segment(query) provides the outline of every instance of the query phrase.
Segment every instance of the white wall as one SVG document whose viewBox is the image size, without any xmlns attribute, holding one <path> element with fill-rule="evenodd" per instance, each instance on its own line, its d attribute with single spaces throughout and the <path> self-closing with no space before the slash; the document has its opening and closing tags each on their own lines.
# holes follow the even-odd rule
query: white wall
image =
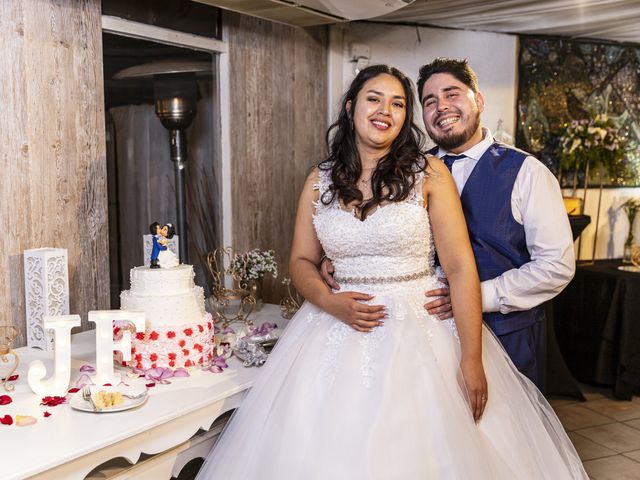
<svg viewBox="0 0 640 480">
<path fill-rule="evenodd" d="M 608 188 L 602 190 L 602 197 L 600 209 L 600 216 L 597 229 L 597 238 L 595 254 L 595 259 L 612 258 L 621 258 L 623 254 L 624 243 L 629 231 L 629 223 L 626 215 L 621 205 L 630 198 L 640 198 L 640 188 Z M 582 244 L 580 248 L 580 259 L 591 260 L 595 235 L 599 196 L 599 189 L 589 188 L 587 192 L 585 207 L 585 214 L 591 216 L 591 222 L 582 234 Z M 635 243 L 640 243 L 640 215 L 636 220 L 634 226 L 634 233 Z M 583 198 L 585 191 L 580 189 L 576 191 L 576 197 Z M 571 196 L 571 189 L 565 189 L 563 193 L 567 196 Z M 578 242 L 576 242 L 576 256 L 578 253 Z"/>
<path fill-rule="evenodd" d="M 370 48 L 370 64 L 385 63 L 399 68 L 416 82 L 420 66 L 438 57 L 467 58 L 478 76 L 480 89 L 484 95 L 486 107 L 482 117 L 482 124 L 495 132 L 499 118 L 503 120 L 506 131 L 513 137 L 515 133 L 517 90 L 517 37 L 512 35 L 457 30 L 389 25 L 353 22 L 348 24 L 332 26 L 330 31 L 329 74 L 329 122 L 333 121 L 342 95 L 354 77 L 354 65 L 351 61 L 351 48 L 353 44 L 364 44 Z M 622 258 L 624 242 L 629 228 L 627 218 L 619 207 L 627 198 L 640 198 L 640 188 L 603 189 L 595 258 Z M 591 260 L 592 254 L 598 198 L 598 189 L 589 189 L 584 213 L 591 216 L 592 222 L 582 235 L 581 258 Z M 640 244 L 640 218 L 635 224 L 636 242 Z M 582 198 L 582 190 L 576 194 Z M 419 123 L 422 127 L 421 113 Z"/>
</svg>

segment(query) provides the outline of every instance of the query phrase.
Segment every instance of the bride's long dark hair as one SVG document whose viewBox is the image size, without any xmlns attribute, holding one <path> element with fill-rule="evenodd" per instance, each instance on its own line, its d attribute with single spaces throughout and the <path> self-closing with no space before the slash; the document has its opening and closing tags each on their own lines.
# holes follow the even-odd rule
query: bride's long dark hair
<svg viewBox="0 0 640 480">
<path fill-rule="evenodd" d="M 336 122 L 329 127 L 326 136 L 329 156 L 317 166 L 322 170 L 330 170 L 332 184 L 320 199 L 324 205 L 331 203 L 336 196 L 345 204 L 357 201 L 361 214 L 360 219 L 364 220 L 371 210 L 384 202 L 398 202 L 406 199 L 414 187 L 416 174 L 426 167 L 427 161 L 423 153 L 425 136 L 414 122 L 414 92 L 412 82 L 398 69 L 385 65 L 374 65 L 361 70 L 353 81 L 342 99 L 340 112 Z M 381 74 L 388 74 L 398 79 L 403 88 L 406 101 L 406 115 L 404 123 L 398 135 L 392 143 L 389 152 L 380 159 L 371 179 L 372 197 L 363 203 L 363 196 L 356 184 L 362 172 L 362 167 L 356 144 L 355 130 L 346 103 L 351 102 L 350 111 L 355 112 L 357 96 L 367 81 Z"/>
</svg>

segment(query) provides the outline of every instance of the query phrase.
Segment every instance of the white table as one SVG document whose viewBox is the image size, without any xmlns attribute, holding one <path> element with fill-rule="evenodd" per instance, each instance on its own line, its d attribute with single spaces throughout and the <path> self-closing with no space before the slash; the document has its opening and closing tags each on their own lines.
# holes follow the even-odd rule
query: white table
<svg viewBox="0 0 640 480">
<path fill-rule="evenodd" d="M 0 425 L 0 476 L 3 480 L 18 479 L 53 479 L 76 480 L 84 478 L 99 465 L 119 457 L 126 459 L 120 466 L 107 468 L 94 478 L 165 479 L 178 475 L 183 466 L 191 459 L 206 456 L 223 426 L 223 422 L 214 422 L 223 414 L 238 407 L 246 391 L 251 385 L 259 371 L 256 367 L 244 368 L 238 359 L 231 358 L 229 368 L 218 374 L 193 370 L 190 377 L 169 379 L 170 385 L 157 384 L 149 390 L 149 399 L 142 407 L 115 413 L 94 413 L 74 410 L 67 404 L 51 407 L 40 407 L 41 398 L 32 393 L 27 384 L 27 370 L 30 360 L 41 359 L 51 374 L 53 366 L 53 353 L 24 347 L 18 349 L 21 365 L 15 391 L 10 393 L 14 403 L 0 407 L 0 415 L 32 415 L 39 421 L 35 425 L 23 427 Z M 80 366 L 87 363 L 95 364 L 94 330 L 72 335 L 72 383 Z M 280 317 L 278 305 L 265 305 L 263 309 L 252 318 L 257 326 L 268 320 L 276 322 L 282 329 L 287 322 Z M 51 412 L 50 418 L 42 417 L 45 410 Z M 141 459 L 142 454 L 155 455 L 150 458 Z M 143 378 L 132 381 L 148 382 Z M 201 430 L 207 432 L 194 437 Z"/>
</svg>

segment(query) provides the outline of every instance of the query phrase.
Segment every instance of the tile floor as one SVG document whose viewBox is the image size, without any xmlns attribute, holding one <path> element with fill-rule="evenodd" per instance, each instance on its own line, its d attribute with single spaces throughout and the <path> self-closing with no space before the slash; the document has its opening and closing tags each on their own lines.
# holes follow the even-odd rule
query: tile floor
<svg viewBox="0 0 640 480">
<path fill-rule="evenodd" d="M 604 390 L 582 385 L 587 401 L 583 402 L 560 397 L 551 397 L 549 400 L 572 440 L 585 466 L 587 472 L 593 480 L 640 480 L 640 397 L 635 396 L 631 402 L 618 401 L 612 398 L 610 390 Z"/>
</svg>

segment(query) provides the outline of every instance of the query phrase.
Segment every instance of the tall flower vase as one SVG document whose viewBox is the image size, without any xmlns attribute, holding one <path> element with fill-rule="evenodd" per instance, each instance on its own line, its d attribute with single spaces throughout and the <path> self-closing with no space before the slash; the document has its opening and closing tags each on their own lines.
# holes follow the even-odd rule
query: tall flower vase
<svg viewBox="0 0 640 480">
<path fill-rule="evenodd" d="M 629 216 L 629 231 L 626 239 L 624 245 L 623 257 L 622 261 L 626 264 L 632 264 L 631 258 L 631 254 L 632 248 L 634 242 L 634 238 L 633 229 L 635 217 L 635 211 L 633 216 Z"/>
<path fill-rule="evenodd" d="M 632 264 L 632 247 L 634 243 L 634 222 L 637 214 L 640 209 L 640 202 L 636 199 L 628 199 L 622 206 L 622 208 L 625 212 L 628 219 L 629 229 L 624 245 L 623 258 L 623 263 Z"/>
<path fill-rule="evenodd" d="M 255 300 L 255 306 L 254 311 L 260 311 L 264 305 L 263 298 L 263 289 L 262 278 L 258 278 L 260 279 L 250 281 L 248 285 L 248 289 L 250 293 Z"/>
</svg>

